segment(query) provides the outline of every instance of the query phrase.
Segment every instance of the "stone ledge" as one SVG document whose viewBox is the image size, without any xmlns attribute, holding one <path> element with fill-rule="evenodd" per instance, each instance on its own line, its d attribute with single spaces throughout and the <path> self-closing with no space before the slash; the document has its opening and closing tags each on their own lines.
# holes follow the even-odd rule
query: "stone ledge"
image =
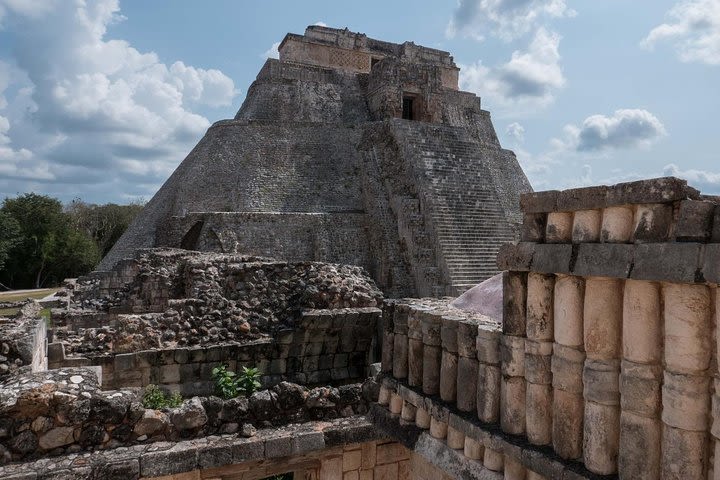
<svg viewBox="0 0 720 480">
<path fill-rule="evenodd" d="M 236 463 L 281 456 L 300 455 L 347 443 L 361 442 L 385 439 L 367 418 L 362 415 L 349 418 L 290 425 L 284 427 L 258 430 L 257 435 L 248 439 L 232 435 L 214 436 L 178 442 L 161 442 L 109 450 L 65 455 L 28 462 L 11 464 L 0 468 L 0 478 L 7 480 L 32 480 L 50 478 L 101 478 L 105 480 L 131 480 L 149 476 L 174 475 L 198 469 L 214 468 Z"/>
<path fill-rule="evenodd" d="M 526 468 L 549 478 L 565 480 L 605 480 L 618 479 L 617 475 L 598 475 L 588 471 L 582 464 L 576 461 L 567 461 L 557 456 L 551 447 L 530 445 L 525 437 L 504 433 L 498 424 L 488 424 L 480 421 L 474 414 L 458 410 L 455 405 L 449 404 L 436 397 L 426 396 L 420 391 L 388 376 L 384 376 L 382 380 L 383 385 L 395 390 L 402 399 L 416 405 L 421 405 L 432 416 L 448 423 L 449 426 L 493 449 L 516 460 Z M 418 441 L 413 444 L 406 444 L 406 438 L 413 438 L 406 433 L 414 429 L 421 430 L 400 420 L 399 415 L 394 415 L 377 404 L 373 404 L 370 410 L 370 416 L 379 428 L 392 437 L 419 453 L 417 446 L 425 433 L 416 434 Z M 456 452 L 465 464 L 475 462 L 463 456 L 461 452 Z M 498 477 L 469 476 L 456 478 L 502 478 L 502 474 Z M 431 462 L 435 463 L 435 459 L 429 458 Z"/>
<path fill-rule="evenodd" d="M 523 272 L 534 272 L 552 274 L 568 274 L 582 276 L 593 276 L 679 283 L 720 283 L 720 244 L 707 244 L 683 242 L 636 244 L 591 243 L 577 244 L 536 244 L 528 242 L 523 242 L 516 244 L 504 244 L 498 255 L 498 267 L 504 270 Z"/>
</svg>

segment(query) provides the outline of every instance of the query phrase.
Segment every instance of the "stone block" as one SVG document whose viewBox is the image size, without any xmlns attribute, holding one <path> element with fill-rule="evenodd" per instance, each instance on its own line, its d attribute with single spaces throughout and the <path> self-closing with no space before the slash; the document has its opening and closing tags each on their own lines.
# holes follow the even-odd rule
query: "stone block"
<svg viewBox="0 0 720 480">
<path fill-rule="evenodd" d="M 393 370 L 392 368 L 393 377 L 400 379 L 407 378 L 408 372 L 408 340 L 406 334 L 400 334 L 396 332 L 394 336 L 393 361 Z"/>
<path fill-rule="evenodd" d="M 391 480 L 399 480 L 399 465 L 396 463 L 392 463 L 394 464 L 381 465 L 374 467 L 374 479 Z M 326 480 L 330 480 L 336 478 L 328 476 Z M 319 480 L 323 480 L 322 476 Z"/>
<path fill-rule="evenodd" d="M 668 242 L 672 225 L 673 215 L 673 209 L 672 205 L 666 204 L 645 204 L 635 206 L 634 225 L 634 231 L 632 237 L 635 243 L 651 243 Z"/>
<path fill-rule="evenodd" d="M 666 480 L 704 480 L 705 466 L 707 462 L 707 432 L 688 431 L 677 428 L 665 426 L 662 432 L 662 446 L 661 479 Z"/>
<path fill-rule="evenodd" d="M 421 339 L 410 338 L 408 341 L 409 346 L 408 355 L 408 384 L 411 386 L 422 386 L 423 372 L 422 373 L 424 359 L 423 358 L 423 350 L 424 346 Z"/>
<path fill-rule="evenodd" d="M 455 403 L 456 398 L 457 376 L 458 359 L 457 355 L 443 350 L 441 360 L 440 383 L 440 396 L 443 401 Z"/>
<path fill-rule="evenodd" d="M 572 241 L 573 219 L 573 212 L 552 212 L 547 215 L 547 220 L 545 238 L 547 243 L 568 243 Z"/>
<path fill-rule="evenodd" d="M 342 468 L 344 472 L 361 469 L 362 463 L 362 451 L 358 449 L 359 450 L 345 451 L 343 454 L 343 466 Z"/>
<path fill-rule="evenodd" d="M 520 194 L 520 204 L 521 210 L 525 213 L 535 213 L 552 212 L 557 209 L 557 203 L 560 192 L 554 190 L 550 191 L 546 191 Z"/>
<path fill-rule="evenodd" d="M 175 384 L 179 383 L 181 379 L 180 370 L 180 365 L 176 364 L 172 364 L 170 365 L 165 365 L 160 368 L 159 382 L 162 384 Z"/>
<path fill-rule="evenodd" d="M 525 362 L 524 374 L 528 382 L 547 385 L 551 384 L 552 379 L 551 364 L 551 358 L 553 347 L 551 342 L 537 342 L 526 339 L 525 344 L 525 351 L 524 364 Z"/>
<path fill-rule="evenodd" d="M 458 323 L 458 331 L 457 335 L 458 347 L 458 356 L 477 359 L 477 344 L 478 324 L 472 321 L 462 321 Z"/>
<path fill-rule="evenodd" d="M 586 401 L 585 406 L 583 449 L 583 457 L 586 468 L 592 472 L 602 475 L 609 475 L 617 472 L 617 460 L 619 445 L 620 411 L 618 406 L 601 405 L 594 402 Z"/>
<path fill-rule="evenodd" d="M 715 243 L 720 243 L 720 204 L 715 209 L 713 217 L 713 227 L 710 242 Z"/>
<path fill-rule="evenodd" d="M 616 184 L 608 189 L 607 196 L 607 205 L 618 205 L 644 203 L 668 203 L 689 198 L 698 198 L 698 194 L 697 190 L 687 186 L 687 181 L 673 177 L 656 178 Z"/>
<path fill-rule="evenodd" d="M 526 298 L 528 294 L 528 274 L 523 272 L 509 272 L 505 271 L 503 275 L 503 333 L 507 335 L 524 335 L 526 327 Z M 539 275 L 531 273 L 530 276 Z"/>
<path fill-rule="evenodd" d="M 447 446 L 452 449 L 457 450 L 464 449 L 465 436 L 461 431 L 451 427 L 452 426 L 448 426 L 446 441 Z"/>
<path fill-rule="evenodd" d="M 606 207 L 602 212 L 602 219 L 600 237 L 600 242 L 611 243 L 626 243 L 632 241 L 634 230 L 634 211 L 632 207 L 625 205 L 625 206 Z"/>
<path fill-rule="evenodd" d="M 500 342 L 501 362 L 501 370 L 504 376 L 524 376 L 525 354 L 525 339 L 522 337 L 507 336 L 503 335 Z"/>
<path fill-rule="evenodd" d="M 556 453 L 563 459 L 577 459 L 582 456 L 584 403 L 582 396 L 577 394 L 567 392 L 556 388 L 553 391 L 553 430 L 552 437 L 553 447 Z"/>
<path fill-rule="evenodd" d="M 685 372 L 690 373 L 707 370 L 710 365 L 712 349 L 712 340 L 708 332 L 712 331 L 712 308 L 709 288 L 701 285 L 666 284 L 663 289 L 665 328 L 665 351 L 664 356 L 667 369 L 673 372 L 680 373 Z"/>
<path fill-rule="evenodd" d="M 433 346 L 424 344 L 423 353 L 423 366 L 422 389 L 424 394 L 431 395 L 438 395 L 440 388 L 441 366 L 442 349 L 438 346 Z"/>
<path fill-rule="evenodd" d="M 602 219 L 601 210 L 580 210 L 574 212 L 572 231 L 572 243 L 600 242 L 600 235 Z"/>
<path fill-rule="evenodd" d="M 710 377 L 699 375 L 692 375 L 676 374 L 664 371 L 664 383 L 662 387 L 662 421 L 669 426 L 689 431 L 707 431 L 709 427 L 707 419 L 710 411 Z"/>
<path fill-rule="evenodd" d="M 398 415 L 401 413 L 403 405 L 403 399 L 399 394 L 395 392 L 391 392 L 390 396 L 389 409 L 391 413 Z"/>
<path fill-rule="evenodd" d="M 431 419 L 429 414 L 427 410 L 423 408 L 417 408 L 416 413 L 415 419 L 415 423 L 417 427 L 426 430 L 430 428 Z"/>
<path fill-rule="evenodd" d="M 501 382 L 502 376 L 499 367 L 479 364 L 476 401 L 478 418 L 482 421 L 488 423 L 496 423 L 499 419 L 501 388 Z"/>
<path fill-rule="evenodd" d="M 540 273 L 554 273 L 567 274 L 571 273 L 571 262 L 573 255 L 573 246 L 570 244 L 536 244 L 532 262 L 531 270 Z"/>
<path fill-rule="evenodd" d="M 702 273 L 705 280 L 711 283 L 720 284 L 720 244 L 708 244 L 704 246 L 704 251 L 702 269 Z M 718 207 L 718 211 L 720 211 L 720 207 Z"/>
<path fill-rule="evenodd" d="M 462 318 L 451 316 L 443 316 L 441 327 L 441 342 L 443 350 L 452 353 L 457 353 L 458 349 L 457 333 L 458 325 Z"/>
<path fill-rule="evenodd" d="M 620 388 L 622 410 L 649 417 L 658 417 L 662 408 L 661 397 L 661 387 L 663 376 L 662 366 L 634 363 L 623 359 L 621 367 Z"/>
<path fill-rule="evenodd" d="M 441 346 L 441 335 L 442 313 L 435 311 L 421 312 L 421 317 L 423 337 L 423 343 L 428 346 Z"/>
<path fill-rule="evenodd" d="M 679 203 L 679 211 L 674 230 L 674 236 L 677 241 L 700 242 L 706 242 L 711 238 L 713 218 L 716 204 L 708 201 L 690 200 L 684 200 Z"/>
<path fill-rule="evenodd" d="M 655 480 L 660 478 L 661 462 L 661 434 L 662 428 L 661 423 L 658 419 L 650 418 L 623 411 L 620 417 L 620 436 L 618 454 L 618 471 L 620 478 L 628 478 L 642 480 Z"/>
<path fill-rule="evenodd" d="M 577 347 L 582 347 L 583 343 L 583 316 L 584 306 L 585 284 L 583 278 L 570 276 L 557 276 L 555 283 L 554 297 L 553 304 L 554 334 L 555 342 L 562 345 Z"/>
<path fill-rule="evenodd" d="M 519 459 L 514 458 L 508 455 L 504 455 L 503 478 L 505 480 L 526 480 L 526 474 L 527 472 L 525 468 L 522 464 Z"/>
<path fill-rule="evenodd" d="M 524 378 L 520 377 L 509 377 L 503 376 L 501 384 L 500 407 L 500 419 L 501 427 L 504 432 L 517 435 L 525 433 L 526 409 L 526 383 Z"/>
<path fill-rule="evenodd" d="M 596 277 L 586 279 L 583 315 L 584 349 L 589 359 L 610 359 L 619 358 L 621 353 L 621 339 L 622 317 L 623 308 L 622 303 L 623 285 L 622 280 Z"/>
<path fill-rule="evenodd" d="M 417 410 L 415 406 L 408 402 L 404 400 L 400 416 L 401 414 L 401 419 L 405 421 L 414 423 L 415 421 L 416 410 Z"/>
<path fill-rule="evenodd" d="M 459 357 L 458 362 L 458 368 L 456 393 L 457 399 L 456 403 L 459 410 L 466 412 L 476 411 L 477 380 L 478 378 L 478 362 L 476 358 L 463 357 Z"/>
<path fill-rule="evenodd" d="M 647 363 L 657 363 L 661 362 L 663 335 L 662 328 L 661 294 L 659 284 L 645 281 L 626 280 L 624 285 L 623 302 L 623 358 L 634 362 Z"/>
<path fill-rule="evenodd" d="M 464 456 L 472 460 L 482 460 L 484 451 L 484 447 L 482 443 L 472 437 L 466 436 L 463 449 Z"/>
<path fill-rule="evenodd" d="M 514 335 L 521 335 L 526 334 L 529 339 L 534 340 L 553 340 L 553 307 L 554 287 L 555 277 L 552 275 L 546 275 L 532 272 L 528 274 L 527 283 L 527 315 L 525 332 L 510 333 Z M 504 322 L 507 322 L 507 313 L 504 314 Z"/>
<path fill-rule="evenodd" d="M 557 200 L 557 210 L 562 211 L 576 211 L 603 208 L 606 204 L 606 199 L 608 187 L 603 185 L 598 186 L 584 187 L 579 188 L 569 189 L 559 192 Z"/>
<path fill-rule="evenodd" d="M 500 472 L 503 470 L 504 462 L 504 458 L 503 454 L 498 451 L 486 447 L 484 450 L 483 464 L 488 470 Z"/>
<path fill-rule="evenodd" d="M 521 242 L 516 244 L 507 243 L 500 246 L 497 257 L 497 266 L 499 270 L 522 271 L 526 271 L 530 270 L 533 260 L 537 244 L 528 242 Z"/>
<path fill-rule="evenodd" d="M 545 213 L 525 213 L 523 216 L 523 222 L 520 229 L 520 242 L 529 242 L 540 243 L 544 242 L 547 217 Z"/>
<path fill-rule="evenodd" d="M 685 283 L 692 283 L 698 281 L 697 271 L 703 265 L 699 264 L 702 245 L 694 243 L 666 243 L 662 244 L 648 244 L 638 245 L 635 251 L 635 265 L 630 277 L 634 279 L 663 281 Z M 657 259 L 663 259 L 662 263 Z"/>
<path fill-rule="evenodd" d="M 582 380 L 585 357 L 585 353 L 573 348 L 564 346 L 557 343 L 553 345 L 553 352 L 551 360 L 552 382 L 553 387 L 580 395 L 583 395 L 583 384 Z"/>
<path fill-rule="evenodd" d="M 476 341 L 477 355 L 479 362 L 492 365 L 498 365 L 500 362 L 500 332 L 485 329 L 481 327 L 479 327 Z"/>
<path fill-rule="evenodd" d="M 553 397 L 552 389 L 551 385 L 543 385 L 528 383 L 526 385 L 526 432 L 528 440 L 531 444 L 538 445 L 546 445 L 551 443 L 552 439 L 552 419 Z"/>
<path fill-rule="evenodd" d="M 438 420 L 433 416 L 431 419 L 429 432 L 432 437 L 438 439 L 444 439 L 447 435 L 448 427 L 447 423 L 442 421 Z"/>
<path fill-rule="evenodd" d="M 573 271 L 574 274 L 580 276 L 599 276 L 604 277 L 627 278 L 632 271 L 635 251 L 635 246 L 631 244 L 615 244 L 604 243 L 600 244 L 582 244 L 577 247 L 577 255 Z"/>
</svg>

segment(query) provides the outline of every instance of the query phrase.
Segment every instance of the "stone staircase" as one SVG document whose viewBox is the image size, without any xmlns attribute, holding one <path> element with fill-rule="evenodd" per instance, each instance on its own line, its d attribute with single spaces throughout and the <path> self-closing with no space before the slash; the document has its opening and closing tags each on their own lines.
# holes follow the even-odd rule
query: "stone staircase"
<svg viewBox="0 0 720 480">
<path fill-rule="evenodd" d="M 457 295 L 497 273 L 496 255 L 500 245 L 514 240 L 515 236 L 513 229 L 499 201 L 487 163 L 493 161 L 502 161 L 498 150 L 475 141 L 464 129 L 442 125 L 403 121 L 393 121 L 393 130 L 400 143 L 405 145 L 405 153 L 414 168 L 420 196 L 423 202 L 426 219 L 437 241 L 437 254 L 439 266 L 449 279 L 450 287 L 447 293 Z"/>
</svg>

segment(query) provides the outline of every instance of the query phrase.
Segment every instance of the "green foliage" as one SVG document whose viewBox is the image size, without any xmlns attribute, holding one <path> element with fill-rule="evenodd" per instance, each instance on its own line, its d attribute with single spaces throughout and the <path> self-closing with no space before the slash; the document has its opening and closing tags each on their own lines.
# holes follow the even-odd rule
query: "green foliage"
<svg viewBox="0 0 720 480">
<path fill-rule="evenodd" d="M 129 205 L 119 205 L 112 203 L 101 205 L 89 204 L 75 198 L 68 206 L 66 210 L 70 216 L 75 227 L 93 239 L 97 245 L 101 257 L 105 256 L 131 223 L 143 207 L 142 203 L 133 203 Z"/>
<path fill-rule="evenodd" d="M 20 230 L 20 226 L 16 220 L 10 215 L 0 209 L 0 270 L 2 270 L 8 258 L 11 251 L 16 244 L 20 242 L 21 238 Z"/>
<path fill-rule="evenodd" d="M 215 384 L 215 393 L 222 398 L 227 399 L 233 398 L 239 395 L 238 384 L 238 380 L 235 373 L 228 370 L 228 364 L 222 364 L 212 369 L 212 377 Z"/>
<path fill-rule="evenodd" d="M 142 398 L 142 403 L 143 407 L 153 409 L 174 408 L 179 406 L 182 404 L 183 400 L 182 396 L 176 392 L 168 395 L 155 385 L 152 384 L 147 386 Z"/>
<path fill-rule="evenodd" d="M 212 369 L 212 377 L 215 383 L 215 394 L 223 398 L 228 399 L 236 397 L 241 393 L 247 396 L 251 395 L 261 387 L 260 378 L 260 374 L 257 368 L 251 367 L 243 367 L 241 372 L 238 376 L 235 372 L 228 370 L 228 364 L 222 364 Z"/>
<path fill-rule="evenodd" d="M 261 387 L 260 378 L 260 373 L 257 368 L 251 367 L 250 368 L 243 366 L 240 374 L 238 378 L 238 388 L 245 393 L 246 396 L 251 395 Z"/>
</svg>

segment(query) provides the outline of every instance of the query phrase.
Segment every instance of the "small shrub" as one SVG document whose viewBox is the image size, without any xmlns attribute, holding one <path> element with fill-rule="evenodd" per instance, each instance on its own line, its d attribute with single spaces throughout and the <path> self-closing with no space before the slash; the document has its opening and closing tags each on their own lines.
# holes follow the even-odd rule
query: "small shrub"
<svg viewBox="0 0 720 480">
<path fill-rule="evenodd" d="M 182 396 L 176 392 L 170 395 L 168 395 L 157 386 L 152 384 L 147 386 L 143 395 L 142 402 L 143 407 L 153 409 L 174 408 L 179 406 L 182 404 L 183 400 Z"/>
<path fill-rule="evenodd" d="M 261 387 L 260 378 L 260 373 L 257 368 L 243 366 L 237 384 L 238 384 L 238 388 L 244 392 L 246 396 L 250 396 Z"/>
<path fill-rule="evenodd" d="M 235 373 L 227 369 L 229 365 L 223 364 L 212 369 L 212 376 L 215 386 L 215 393 L 222 398 L 227 399 L 233 398 L 239 395 L 238 386 L 238 380 Z"/>
</svg>

